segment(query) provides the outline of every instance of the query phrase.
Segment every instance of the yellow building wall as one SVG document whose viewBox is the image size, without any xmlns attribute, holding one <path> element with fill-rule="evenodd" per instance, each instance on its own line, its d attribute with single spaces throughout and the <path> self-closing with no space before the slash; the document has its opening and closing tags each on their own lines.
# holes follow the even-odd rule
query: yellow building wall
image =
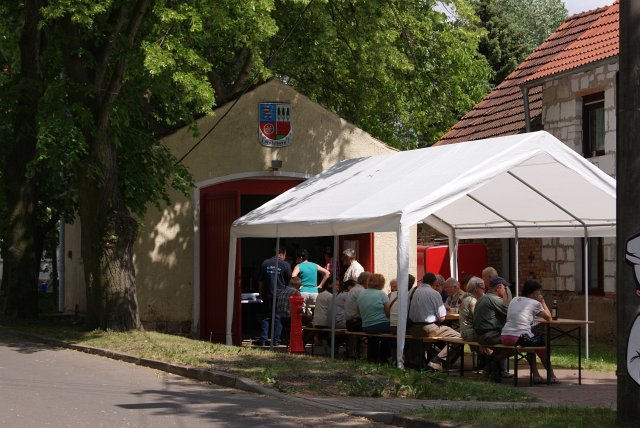
<svg viewBox="0 0 640 428">
<path fill-rule="evenodd" d="M 135 248 L 135 260 L 138 301 L 142 320 L 158 328 L 165 324 L 183 326 L 182 330 L 189 329 L 189 323 L 197 321 L 199 254 L 197 250 L 199 189 L 214 184 L 245 178 L 284 179 L 310 177 L 344 159 L 391 153 L 393 149 L 290 88 L 275 80 L 271 80 L 215 111 L 215 116 L 202 118 L 198 122 L 199 136 L 194 137 L 189 129 L 183 128 L 162 140 L 179 160 L 192 149 L 182 162 L 192 174 L 196 187 L 188 198 L 176 192 L 171 192 L 172 204 L 160 210 L 150 206 L 143 222 Z M 292 104 L 292 142 L 290 146 L 275 149 L 262 146 L 258 138 L 258 106 L 259 102 L 280 102 Z M 77 303 L 81 311 L 85 310 L 84 292 L 78 222 L 67 227 L 66 249 L 74 252 L 73 259 L 65 258 L 67 271 L 65 309 L 72 310 Z M 395 276 L 396 256 L 395 233 L 375 234 L 374 261 L 376 270 L 384 274 L 388 281 Z M 282 160 L 282 167 L 277 171 L 271 171 L 271 160 Z M 411 257 L 411 271 L 415 272 L 415 247 Z M 201 137 L 208 133 L 206 137 L 193 149 Z"/>
</svg>

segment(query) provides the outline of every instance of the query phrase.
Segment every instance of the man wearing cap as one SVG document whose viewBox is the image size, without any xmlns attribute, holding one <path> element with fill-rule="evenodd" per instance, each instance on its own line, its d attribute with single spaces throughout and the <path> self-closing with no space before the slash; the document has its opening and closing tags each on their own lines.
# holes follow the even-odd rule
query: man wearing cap
<svg viewBox="0 0 640 428">
<path fill-rule="evenodd" d="M 474 312 L 473 327 L 478 337 L 478 342 L 483 345 L 495 345 L 501 343 L 501 331 L 506 321 L 508 304 L 506 290 L 508 285 L 507 281 L 500 277 L 495 277 L 489 281 L 489 285 L 488 292 L 477 301 Z M 491 380 L 496 382 L 500 382 L 502 377 L 501 368 L 502 355 L 495 351 L 491 356 L 488 362 L 488 368 Z"/>
<path fill-rule="evenodd" d="M 460 333 L 447 326 L 439 325 L 445 318 L 446 314 L 446 310 L 440 293 L 432 287 L 436 281 L 436 277 L 432 272 L 427 272 L 423 277 L 422 284 L 415 289 L 411 296 L 409 304 L 409 318 L 412 324 L 409 330 L 409 334 L 419 337 L 452 337 L 461 338 Z M 442 371 L 445 364 L 451 366 L 458 356 L 458 352 L 453 350 L 447 356 L 447 348 L 445 345 L 437 356 L 433 357 L 428 363 L 429 367 L 438 371 Z"/>
</svg>

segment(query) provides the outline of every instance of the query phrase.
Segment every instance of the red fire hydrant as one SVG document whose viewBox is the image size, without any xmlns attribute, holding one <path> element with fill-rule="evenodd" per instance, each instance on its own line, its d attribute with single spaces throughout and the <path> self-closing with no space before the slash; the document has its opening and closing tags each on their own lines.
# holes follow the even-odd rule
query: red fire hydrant
<svg viewBox="0 0 640 428">
<path fill-rule="evenodd" d="M 302 306 L 305 299 L 299 295 L 293 295 L 289 297 L 291 317 L 290 336 L 290 341 L 288 349 L 290 353 L 303 353 L 305 352 L 302 335 Z"/>
</svg>

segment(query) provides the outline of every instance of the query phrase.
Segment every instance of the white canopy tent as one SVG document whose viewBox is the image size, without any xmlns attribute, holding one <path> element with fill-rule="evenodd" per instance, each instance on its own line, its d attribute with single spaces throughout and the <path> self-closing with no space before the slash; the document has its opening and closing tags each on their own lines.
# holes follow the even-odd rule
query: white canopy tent
<svg viewBox="0 0 640 428">
<path fill-rule="evenodd" d="M 452 259 L 452 272 L 458 272 L 455 268 L 457 243 L 459 239 L 478 238 L 514 238 L 525 237 L 596 237 L 615 236 L 616 220 L 616 181 L 548 133 L 536 132 L 343 161 L 316 176 L 309 179 L 235 221 L 232 226 L 229 259 L 227 324 L 227 344 L 231 343 L 235 262 L 237 237 L 291 237 L 334 236 L 373 232 L 393 232 L 397 233 L 398 320 L 406 319 L 410 228 L 421 221 L 449 236 Z M 398 362 L 403 352 L 406 326 L 402 322 L 398 327 Z M 585 281 L 589 271 L 585 267 Z"/>
</svg>

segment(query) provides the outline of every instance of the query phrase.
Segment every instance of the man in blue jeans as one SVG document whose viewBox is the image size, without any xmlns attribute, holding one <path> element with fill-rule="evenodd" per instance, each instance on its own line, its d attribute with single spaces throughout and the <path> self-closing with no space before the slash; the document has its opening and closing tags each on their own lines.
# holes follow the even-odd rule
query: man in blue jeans
<svg viewBox="0 0 640 428">
<path fill-rule="evenodd" d="M 264 347 L 269 341 L 271 320 L 273 303 L 274 296 L 277 296 L 286 286 L 291 278 L 291 266 L 285 261 L 286 255 L 286 248 L 282 247 L 278 249 L 278 255 L 267 259 L 262 263 L 259 276 L 259 290 L 261 298 L 263 302 L 263 312 L 261 324 L 261 331 L 260 338 L 257 344 Z M 280 345 L 280 339 L 282 328 L 280 317 L 276 311 L 274 319 L 274 330 L 273 345 L 276 346 Z M 276 280 L 274 285 L 274 272 L 278 271 L 275 276 Z"/>
</svg>

